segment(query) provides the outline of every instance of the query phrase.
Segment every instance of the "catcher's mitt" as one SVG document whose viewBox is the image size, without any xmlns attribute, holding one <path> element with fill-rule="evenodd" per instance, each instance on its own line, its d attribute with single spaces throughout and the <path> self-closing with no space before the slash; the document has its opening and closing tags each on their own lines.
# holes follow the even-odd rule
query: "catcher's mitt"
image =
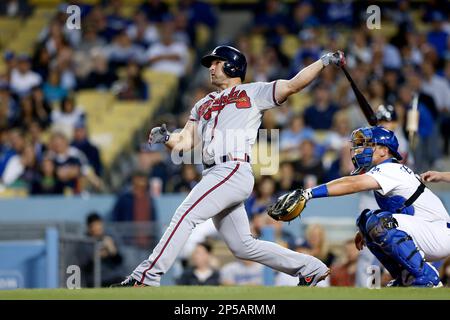
<svg viewBox="0 0 450 320">
<path fill-rule="evenodd" d="M 292 220 L 300 216 L 306 205 L 307 200 L 304 195 L 304 189 L 297 189 L 280 197 L 277 202 L 270 206 L 267 212 L 269 216 L 278 221 L 283 221 L 287 222 Z"/>
</svg>

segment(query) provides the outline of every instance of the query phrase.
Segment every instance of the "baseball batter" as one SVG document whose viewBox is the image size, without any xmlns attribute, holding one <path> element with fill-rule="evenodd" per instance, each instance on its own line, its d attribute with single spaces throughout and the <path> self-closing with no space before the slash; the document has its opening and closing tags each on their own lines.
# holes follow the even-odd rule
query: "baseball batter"
<svg viewBox="0 0 450 320">
<path fill-rule="evenodd" d="M 201 181 L 196 185 L 176 211 L 168 228 L 148 259 L 142 262 L 119 286 L 159 286 L 161 277 L 168 271 L 194 228 L 211 217 L 215 226 L 234 255 L 239 258 L 258 262 L 277 270 L 295 276 L 299 276 L 299 285 L 313 285 L 326 278 L 330 270 L 319 260 L 311 256 L 295 252 L 273 243 L 255 239 L 251 233 L 244 203 L 253 190 L 254 180 L 250 163 L 251 148 L 256 139 L 263 112 L 281 104 L 291 95 L 300 91 L 314 80 L 320 73 L 322 69 L 331 63 L 340 66 L 346 62 L 342 52 L 327 53 L 318 60 L 302 70 L 290 80 L 278 80 L 270 83 L 260 82 L 243 84 L 247 64 L 245 56 L 235 48 L 228 46 L 219 46 L 201 60 L 202 65 L 209 68 L 211 83 L 218 88 L 217 92 L 212 92 L 196 103 L 191 112 L 190 118 L 180 133 L 169 133 L 164 125 L 152 129 L 149 138 L 149 143 L 164 143 L 168 148 L 178 150 L 190 150 L 196 145 L 196 138 L 201 142 L 204 167 Z"/>
<path fill-rule="evenodd" d="M 380 210 L 364 210 L 356 221 L 359 231 L 355 238 L 356 247 L 361 250 L 365 244 L 395 279 L 388 285 L 395 286 L 407 286 L 436 287 L 441 285 L 438 273 L 429 262 L 444 259 L 450 255 L 450 218 L 440 199 L 422 183 L 410 168 L 399 162 L 402 158 L 398 151 L 398 142 L 393 132 L 382 127 L 378 126 L 357 129 L 352 134 L 352 160 L 355 166 L 354 175 L 337 179 L 314 188 L 302 191 L 301 201 L 332 196 L 338 196 L 372 190 Z M 430 172 L 423 175 L 426 181 L 445 180 L 446 174 Z M 292 195 L 299 194 L 297 189 Z"/>
</svg>

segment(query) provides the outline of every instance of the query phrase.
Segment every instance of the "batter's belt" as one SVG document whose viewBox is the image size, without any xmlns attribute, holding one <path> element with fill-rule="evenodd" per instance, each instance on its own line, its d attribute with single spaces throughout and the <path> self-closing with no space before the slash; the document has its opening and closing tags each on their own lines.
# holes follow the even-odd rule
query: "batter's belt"
<svg viewBox="0 0 450 320">
<path fill-rule="evenodd" d="M 223 163 L 229 161 L 239 161 L 246 162 L 250 163 L 250 156 L 246 153 L 242 156 L 244 157 L 234 157 L 233 155 L 229 154 L 219 157 L 219 162 L 215 161 L 214 163 L 210 164 L 203 163 L 205 169 L 209 169 L 219 163 Z"/>
</svg>

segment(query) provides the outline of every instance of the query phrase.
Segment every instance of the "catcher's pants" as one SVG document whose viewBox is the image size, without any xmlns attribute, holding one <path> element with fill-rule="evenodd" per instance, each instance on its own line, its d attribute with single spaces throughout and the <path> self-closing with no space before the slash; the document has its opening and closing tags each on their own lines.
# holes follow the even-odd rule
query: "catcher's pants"
<svg viewBox="0 0 450 320">
<path fill-rule="evenodd" d="M 305 277 L 325 273 L 327 267 L 317 258 L 290 250 L 271 242 L 258 240 L 252 237 L 248 219 L 243 203 L 253 191 L 254 179 L 250 164 L 245 162 L 230 161 L 216 165 L 209 169 L 203 171 L 203 178 L 193 189 L 176 211 L 168 228 L 148 259 L 143 261 L 131 274 L 134 279 L 151 286 L 159 286 L 161 277 L 171 267 L 195 226 L 212 217 L 215 226 L 234 255 L 239 258 L 258 262 L 277 270 L 294 276 L 301 275 Z"/>
</svg>

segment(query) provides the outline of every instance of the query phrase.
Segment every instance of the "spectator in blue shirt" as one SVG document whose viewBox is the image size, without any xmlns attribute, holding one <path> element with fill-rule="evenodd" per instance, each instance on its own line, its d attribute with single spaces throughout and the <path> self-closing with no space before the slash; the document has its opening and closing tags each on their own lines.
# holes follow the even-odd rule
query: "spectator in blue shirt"
<svg viewBox="0 0 450 320">
<path fill-rule="evenodd" d="M 318 84 L 314 91 L 314 102 L 312 105 L 305 109 L 304 114 L 305 124 L 315 130 L 328 130 L 332 127 L 333 119 L 334 115 L 338 110 L 337 106 L 330 102 L 330 90 L 327 86 Z"/>
<path fill-rule="evenodd" d="M 97 176 L 101 176 L 103 170 L 99 150 L 96 146 L 92 144 L 88 137 L 86 125 L 84 121 L 80 121 L 75 124 L 74 131 L 74 136 L 71 145 L 84 153 L 87 159 L 94 170 Z"/>
<path fill-rule="evenodd" d="M 117 199 L 112 212 L 112 221 L 133 221 L 137 222 L 142 221 L 156 221 L 157 219 L 156 212 L 153 199 L 150 193 L 148 175 L 143 172 L 138 171 L 133 173 L 131 187 L 127 186 L 123 192 L 118 195 Z"/>
<path fill-rule="evenodd" d="M 264 6 L 262 12 L 256 14 L 254 20 L 254 32 L 264 35 L 270 45 L 278 46 L 281 42 L 282 36 L 288 32 L 288 17 L 281 12 L 281 6 L 280 1 L 276 0 L 268 0 L 264 2 Z"/>
<path fill-rule="evenodd" d="M 283 152 L 288 152 L 293 150 L 297 148 L 303 140 L 308 139 L 312 139 L 314 136 L 314 132 L 311 128 L 305 127 L 304 119 L 302 115 L 297 115 L 292 117 L 289 123 L 289 127 L 283 130 L 282 131 L 280 137 L 280 150 Z"/>
<path fill-rule="evenodd" d="M 443 30 L 442 25 L 444 21 L 444 17 L 441 12 L 435 11 L 432 16 L 432 27 L 431 31 L 427 35 L 427 40 L 435 49 L 437 53 L 440 58 L 444 58 L 447 51 L 448 33 Z"/>
<path fill-rule="evenodd" d="M 164 2 L 160 0 L 145 0 L 139 7 L 138 11 L 144 12 L 146 15 L 148 20 L 152 22 L 161 22 L 164 16 L 168 14 L 169 10 L 168 5 Z"/>
</svg>

